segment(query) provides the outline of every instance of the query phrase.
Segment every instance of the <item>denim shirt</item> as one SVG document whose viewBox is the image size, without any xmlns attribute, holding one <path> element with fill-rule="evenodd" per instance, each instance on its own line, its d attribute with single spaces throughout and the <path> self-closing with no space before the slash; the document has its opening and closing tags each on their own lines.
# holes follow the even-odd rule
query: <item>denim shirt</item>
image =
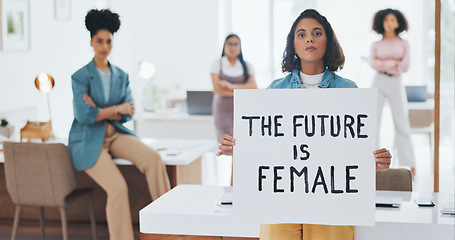
<svg viewBox="0 0 455 240">
<path fill-rule="evenodd" d="M 323 75 L 322 80 L 318 86 L 318 88 L 357 88 L 357 85 L 352 81 L 348 79 L 343 78 L 330 71 L 326 69 Z M 304 88 L 304 87 L 300 80 L 300 75 L 298 69 L 294 69 L 291 74 L 279 79 L 274 80 L 266 89 L 289 89 Z"/>
</svg>

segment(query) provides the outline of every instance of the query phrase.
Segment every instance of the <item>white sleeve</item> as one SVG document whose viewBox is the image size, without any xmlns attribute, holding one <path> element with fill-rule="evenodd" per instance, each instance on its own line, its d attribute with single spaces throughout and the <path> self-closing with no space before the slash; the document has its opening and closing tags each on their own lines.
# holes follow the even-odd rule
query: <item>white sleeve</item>
<svg viewBox="0 0 455 240">
<path fill-rule="evenodd" d="M 212 73 L 219 74 L 220 72 L 220 59 L 216 59 L 218 60 L 214 60 L 211 67 L 210 73 Z"/>
<path fill-rule="evenodd" d="M 250 74 L 254 74 L 254 69 L 252 65 L 248 62 L 246 62 L 248 70 L 249 75 Z"/>
</svg>

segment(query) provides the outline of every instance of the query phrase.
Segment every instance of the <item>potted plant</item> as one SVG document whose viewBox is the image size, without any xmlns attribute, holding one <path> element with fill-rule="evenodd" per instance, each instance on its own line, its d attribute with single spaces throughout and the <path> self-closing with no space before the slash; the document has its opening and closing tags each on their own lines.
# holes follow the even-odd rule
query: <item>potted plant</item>
<svg viewBox="0 0 455 240">
<path fill-rule="evenodd" d="M 7 120 L 3 118 L 0 121 L 0 135 L 2 135 L 6 137 L 6 138 L 10 138 L 14 131 L 14 126 L 8 125 L 9 124 Z"/>
</svg>

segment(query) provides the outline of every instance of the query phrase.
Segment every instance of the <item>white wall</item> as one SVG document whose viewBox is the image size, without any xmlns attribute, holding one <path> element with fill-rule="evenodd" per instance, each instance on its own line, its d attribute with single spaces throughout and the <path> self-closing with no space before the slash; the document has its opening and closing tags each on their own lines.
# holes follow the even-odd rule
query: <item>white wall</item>
<svg viewBox="0 0 455 240">
<path fill-rule="evenodd" d="M 88 9 L 92 8 L 92 1 L 86 0 L 72 1 L 71 20 L 67 21 L 54 20 L 54 0 L 40 0 L 38 1 L 29 1 L 30 17 L 30 49 L 25 51 L 0 51 L 0 112 L 9 111 L 34 105 L 37 109 L 37 119 L 29 119 L 44 121 L 49 120 L 47 107 L 46 96 L 38 91 L 34 86 L 34 80 L 38 73 L 45 71 L 51 74 L 56 82 L 55 87 L 50 94 L 51 105 L 53 117 L 53 126 L 57 133 L 68 131 L 72 120 L 72 104 L 70 75 L 81 66 L 90 59 L 91 51 L 89 47 L 89 36 L 84 26 L 83 18 Z M 20 130 L 16 128 L 17 133 Z"/>
<path fill-rule="evenodd" d="M 171 86 L 179 81 L 185 88 L 204 88 L 211 87 L 209 68 L 214 58 L 218 57 L 218 1 L 208 0 L 175 0 L 157 1 L 135 0 L 133 5 L 134 9 L 143 9 L 130 16 L 134 25 L 129 28 L 132 32 L 130 41 L 133 47 L 133 59 L 138 69 L 138 61 L 149 61 L 156 65 L 156 81 L 164 82 Z"/>
<path fill-rule="evenodd" d="M 184 88 L 210 88 L 209 68 L 211 61 L 218 56 L 218 1 L 206 0 L 156 0 L 152 1 L 142 0 L 123 1 L 119 0 L 109 0 L 109 7 L 120 14 L 122 25 L 118 33 L 114 35 L 114 48 L 109 59 L 114 64 L 129 72 L 133 87 L 139 61 L 150 61 L 155 64 L 157 69 L 156 80 L 166 82 L 170 87 L 180 82 Z M 89 43 L 89 32 L 85 29 L 84 20 L 87 11 L 96 6 L 94 0 L 83 0 L 71 1 L 71 19 L 66 21 L 56 20 L 54 16 L 54 0 L 31 0 L 30 5 L 30 49 L 26 51 L 0 51 L 0 113 L 31 106 L 37 107 L 37 117 L 31 116 L 29 120 L 48 121 L 48 114 L 46 96 L 36 90 L 33 83 L 34 79 L 39 72 L 46 71 L 54 77 L 56 84 L 50 95 L 54 132 L 57 137 L 67 137 L 73 118 L 71 80 L 70 75 L 91 60 L 93 53 Z"/>
</svg>

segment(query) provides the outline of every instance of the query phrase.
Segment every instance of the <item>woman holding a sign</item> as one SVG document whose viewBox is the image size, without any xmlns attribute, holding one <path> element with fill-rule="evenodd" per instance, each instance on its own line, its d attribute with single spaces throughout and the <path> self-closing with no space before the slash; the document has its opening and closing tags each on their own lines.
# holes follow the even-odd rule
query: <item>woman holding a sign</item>
<svg viewBox="0 0 455 240">
<path fill-rule="evenodd" d="M 408 70 L 410 61 L 409 43 L 398 35 L 408 29 L 407 22 L 404 16 L 400 11 L 392 9 L 384 9 L 375 14 L 373 22 L 373 30 L 382 36 L 381 40 L 373 44 L 371 49 L 370 64 L 377 72 L 373 82 L 373 87 L 378 89 L 378 125 L 379 127 L 383 108 L 384 99 L 387 98 L 390 102 L 391 109 L 395 128 L 395 144 L 400 162 L 410 166 L 412 176 L 415 176 L 415 160 L 411 137 L 411 129 L 407 113 L 405 88 L 402 83 L 401 74 Z"/>
<path fill-rule="evenodd" d="M 336 75 L 334 72 L 342 68 L 345 60 L 344 55 L 331 26 L 326 18 L 313 9 L 307 9 L 295 20 L 287 37 L 287 44 L 284 52 L 282 64 L 282 71 L 290 74 L 283 78 L 273 81 L 268 88 L 272 89 L 339 88 L 357 88 L 356 84 L 349 80 Z M 339 239 L 345 236 L 343 239 L 354 239 L 354 226 L 335 226 L 304 224 L 267 224 L 261 226 L 261 239 L 302 239 L 302 233 L 314 232 L 322 239 Z M 389 168 L 390 164 L 391 156 L 388 150 L 384 149 L 380 149 L 373 152 L 376 163 L 376 170 L 385 170 Z M 216 155 L 232 155 L 235 140 L 232 136 L 225 134 L 220 141 L 219 151 Z"/>
<path fill-rule="evenodd" d="M 221 58 L 214 61 L 211 70 L 211 76 L 213 87 L 213 91 L 214 95 L 212 108 L 218 139 L 222 138 L 223 134 L 233 135 L 233 89 L 253 89 L 257 88 L 252 66 L 244 60 L 241 45 L 240 39 L 236 34 L 231 34 L 226 37 Z"/>
<path fill-rule="evenodd" d="M 342 69 L 345 59 L 342 49 L 330 24 L 325 17 L 321 15 L 315 10 L 311 9 L 307 9 L 295 20 L 287 37 L 287 44 L 283 56 L 282 67 L 282 71 L 290 74 L 274 81 L 269 85 L 269 89 L 328 88 L 357 88 L 356 84 L 353 81 L 340 77 L 333 72 Z M 385 170 L 389 168 L 392 156 L 387 149 L 382 148 L 373 152 L 376 163 L 376 170 Z M 235 145 L 235 140 L 231 135 L 225 134 L 220 141 L 219 151 L 216 155 L 232 155 L 233 146 Z"/>
</svg>

